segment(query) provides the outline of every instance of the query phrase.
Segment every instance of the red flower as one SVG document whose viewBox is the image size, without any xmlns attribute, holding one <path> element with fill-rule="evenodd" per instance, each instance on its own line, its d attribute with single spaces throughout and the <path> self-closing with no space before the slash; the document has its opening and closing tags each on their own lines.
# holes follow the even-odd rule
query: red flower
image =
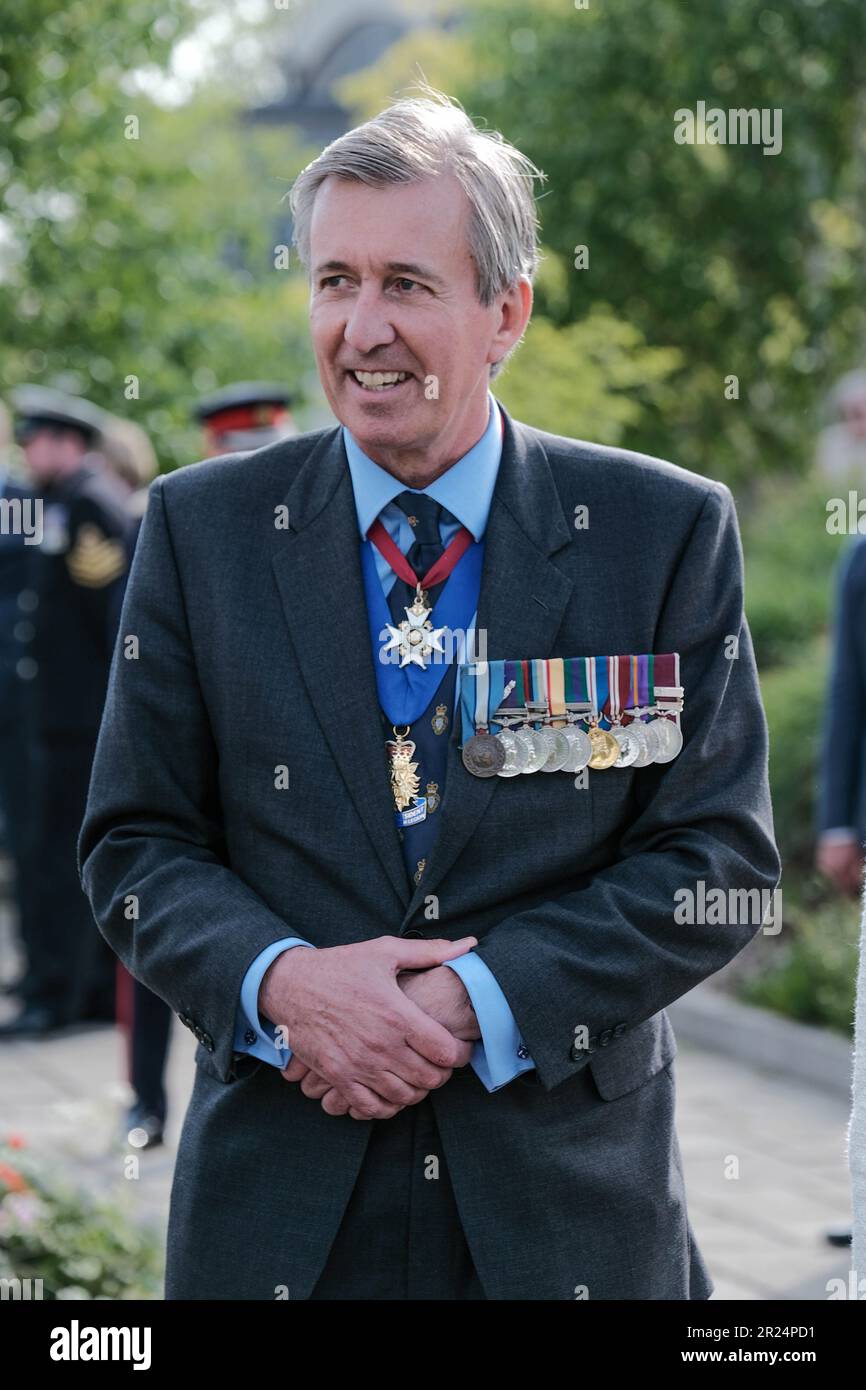
<svg viewBox="0 0 866 1390">
<path fill-rule="evenodd" d="M 6 1142 L 9 1147 L 15 1149 L 21 1149 L 26 1147 L 25 1141 L 21 1135 L 15 1134 L 8 1136 Z"/>
<path fill-rule="evenodd" d="M 27 1191 L 27 1184 L 21 1174 L 17 1170 L 6 1164 L 0 1161 L 0 1183 L 3 1183 L 11 1192 L 23 1192 Z"/>
</svg>

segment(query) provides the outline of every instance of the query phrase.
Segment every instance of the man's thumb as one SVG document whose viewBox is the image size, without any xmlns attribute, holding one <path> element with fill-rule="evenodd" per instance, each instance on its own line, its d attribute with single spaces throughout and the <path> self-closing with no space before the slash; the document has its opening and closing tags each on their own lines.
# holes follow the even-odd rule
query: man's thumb
<svg viewBox="0 0 866 1390">
<path fill-rule="evenodd" d="M 453 942 L 442 939 L 421 940 L 399 938 L 396 954 L 396 964 L 401 968 L 419 970 L 433 967 L 462 955 L 478 944 L 476 937 L 469 936 Z"/>
</svg>

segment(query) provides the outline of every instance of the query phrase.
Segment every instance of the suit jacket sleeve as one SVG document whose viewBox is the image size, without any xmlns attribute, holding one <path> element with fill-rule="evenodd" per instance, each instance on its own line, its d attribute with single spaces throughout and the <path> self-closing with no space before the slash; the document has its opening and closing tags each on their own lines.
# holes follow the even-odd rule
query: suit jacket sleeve
<svg viewBox="0 0 866 1390">
<path fill-rule="evenodd" d="M 819 832 L 845 827 L 856 828 L 860 821 L 859 793 L 863 756 L 863 733 L 866 722 L 866 693 L 863 675 L 866 664 L 863 624 L 866 613 L 866 543 L 858 542 L 849 549 L 839 568 L 831 673 L 824 722 L 818 821 Z"/>
<path fill-rule="evenodd" d="M 236 1008 L 247 969 L 265 947 L 294 933 L 227 865 L 220 818 L 216 749 L 199 685 L 186 622 L 184 600 L 172 546 L 161 478 L 154 482 L 126 593 L 79 847 L 82 882 L 103 935 L 132 974 L 169 1004 L 212 1056 L 214 1068 L 226 1082 L 239 1073 L 233 1050 Z M 126 657 L 123 637 L 138 638 L 138 658 Z"/>
<path fill-rule="evenodd" d="M 856 1273 L 859 1288 L 866 1287 L 866 1235 L 866 900 L 864 900 L 861 924 L 859 965 L 856 997 L 852 1101 L 847 1140 L 853 1211 L 852 1268 Z"/>
<path fill-rule="evenodd" d="M 719 483 L 710 489 L 676 569 L 660 614 L 652 651 L 679 651 L 684 707 L 681 719 L 685 745 L 673 762 L 633 772 L 633 806 L 622 833 L 615 861 L 576 890 L 498 922 L 475 949 L 496 977 L 512 1009 L 544 1089 L 551 1090 L 591 1060 L 584 1039 L 620 1033 L 648 1019 L 731 959 L 759 929 L 762 917 L 724 924 L 678 924 L 676 890 L 695 888 L 699 879 L 709 888 L 772 891 L 779 879 L 779 860 L 774 841 L 767 772 L 768 741 L 750 634 L 744 615 L 742 555 L 733 500 L 728 489 Z M 731 638 L 739 638 L 736 657 L 730 656 Z M 604 770 L 591 777 L 628 775 Z"/>
</svg>

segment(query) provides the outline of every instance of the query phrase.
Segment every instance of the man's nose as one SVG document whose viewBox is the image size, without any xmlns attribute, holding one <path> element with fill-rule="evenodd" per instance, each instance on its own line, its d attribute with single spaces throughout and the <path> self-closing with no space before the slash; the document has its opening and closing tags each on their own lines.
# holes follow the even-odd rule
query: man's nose
<svg viewBox="0 0 866 1390">
<path fill-rule="evenodd" d="M 348 315 L 344 331 L 344 339 L 358 354 L 368 354 L 376 348 L 394 342 L 397 336 L 390 322 L 387 304 L 379 293 L 372 288 L 362 289 L 354 302 Z"/>
</svg>

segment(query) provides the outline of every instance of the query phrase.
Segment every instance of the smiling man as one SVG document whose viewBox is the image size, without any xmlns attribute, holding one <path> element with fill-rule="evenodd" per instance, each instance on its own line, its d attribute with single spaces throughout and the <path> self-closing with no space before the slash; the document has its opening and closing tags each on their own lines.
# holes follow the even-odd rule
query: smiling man
<svg viewBox="0 0 866 1390">
<path fill-rule="evenodd" d="M 291 191 L 297 248 L 310 280 L 310 322 L 319 375 L 339 426 L 177 473 L 155 483 L 129 585 L 80 849 L 83 879 L 102 930 L 130 970 L 173 1007 L 198 1040 L 196 1080 L 179 1147 L 171 1206 L 167 1296 L 185 1299 L 702 1299 L 713 1287 L 690 1230 L 674 1123 L 673 1036 L 664 1007 L 728 961 L 755 934 L 757 923 L 681 923 L 674 895 L 701 880 L 718 888 L 773 889 L 778 875 L 766 776 L 766 731 L 742 600 L 742 566 L 734 507 L 727 488 L 667 463 L 547 434 L 511 419 L 490 388 L 527 327 L 538 254 L 533 164 L 438 93 L 425 92 L 339 138 L 302 172 Z"/>
</svg>

